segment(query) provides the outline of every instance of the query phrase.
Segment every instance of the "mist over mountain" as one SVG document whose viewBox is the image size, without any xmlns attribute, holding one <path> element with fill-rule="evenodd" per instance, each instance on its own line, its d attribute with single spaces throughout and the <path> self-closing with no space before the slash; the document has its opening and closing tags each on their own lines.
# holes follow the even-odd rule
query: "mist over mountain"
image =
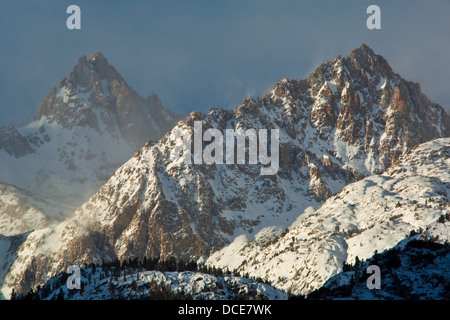
<svg viewBox="0 0 450 320">
<path fill-rule="evenodd" d="M 369 258 L 373 252 L 392 248 L 412 229 L 426 227 L 447 212 L 450 194 L 448 171 L 450 119 L 445 110 L 422 93 L 419 84 L 407 81 L 393 71 L 385 59 L 363 44 L 344 58 L 339 56 L 322 64 L 304 80 L 283 79 L 261 98 L 248 97 L 234 110 L 211 109 L 209 113 L 192 112 L 186 120 L 153 132 L 164 118 L 167 126 L 177 118 L 160 108 L 162 116 L 155 118 L 146 110 L 158 103 L 156 97 L 145 100 L 132 91 L 100 54 L 81 58 L 69 77 L 44 100 L 32 126 L 15 130 L 9 127 L 10 137 L 1 141 L 23 141 L 16 152 L 4 146 L 2 152 L 18 160 L 35 155 L 46 146 L 52 146 L 63 172 L 70 172 L 69 181 L 78 181 L 81 187 L 95 176 L 105 183 L 68 218 L 60 223 L 27 233 L 15 247 L 11 237 L 3 238 L 3 275 L 0 282 L 5 297 L 14 287 L 17 292 L 26 292 L 64 270 L 68 265 L 140 258 L 198 260 L 214 266 L 232 269 L 268 280 L 277 288 L 305 295 L 319 288 L 331 277 L 342 271 L 343 265 L 356 257 Z M 275 175 L 260 175 L 261 164 L 186 164 L 183 157 L 176 162 L 172 156 L 179 151 L 174 140 L 180 130 L 194 133 L 194 121 L 202 121 L 203 134 L 209 127 L 220 130 L 279 129 L 279 169 Z M 120 160 L 104 154 L 114 146 L 103 142 L 104 137 L 112 138 L 117 150 L 141 141 L 142 147 L 111 170 Z M 35 175 L 50 197 L 54 197 L 49 170 Z M 66 140 L 60 138 L 54 129 L 71 133 Z M 431 197 L 437 203 L 436 207 L 423 206 Z M 87 148 L 96 136 L 96 149 Z M 115 172 L 107 178 L 104 174 L 108 169 Z M 140 139 L 159 133 L 159 138 Z M 246 160 L 251 151 L 246 147 Z"/>
<path fill-rule="evenodd" d="M 49 210 L 48 215 L 58 219 L 66 217 L 100 188 L 114 170 L 129 158 L 148 140 L 157 140 L 169 130 L 181 117 L 164 108 L 156 93 L 144 98 L 127 85 L 124 79 L 102 54 L 97 52 L 90 55 L 80 57 L 68 78 L 64 78 L 58 86 L 53 88 L 41 104 L 32 122 L 23 127 L 0 127 L 0 182 L 14 185 L 34 194 L 60 204 L 57 210 Z"/>
</svg>

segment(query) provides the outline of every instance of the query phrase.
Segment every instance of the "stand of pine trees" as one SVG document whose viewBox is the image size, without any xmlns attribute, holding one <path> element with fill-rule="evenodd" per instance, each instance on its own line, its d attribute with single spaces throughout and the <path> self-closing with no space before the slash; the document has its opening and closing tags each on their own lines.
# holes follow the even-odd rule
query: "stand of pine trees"
<svg viewBox="0 0 450 320">
<path fill-rule="evenodd" d="M 173 272 L 183 272 L 188 271 L 209 274 L 220 277 L 226 274 L 238 277 L 242 275 L 236 270 L 230 272 L 227 268 L 226 270 L 197 263 L 196 261 L 190 261 L 178 260 L 173 257 L 167 259 L 151 258 L 144 257 L 143 259 L 136 258 L 120 261 L 117 259 L 99 264 L 93 263 L 85 264 L 81 271 L 82 278 L 80 290 L 74 289 L 69 291 L 69 296 L 72 296 L 76 291 L 83 295 L 83 289 L 87 280 L 91 285 L 92 275 L 99 271 L 99 277 L 100 281 L 109 277 L 109 291 L 112 297 L 116 298 L 117 289 L 113 282 L 118 280 L 120 276 L 125 280 L 127 275 L 136 274 L 137 279 L 133 281 L 131 285 L 132 290 L 136 291 L 136 281 L 139 280 L 139 272 L 148 271 Z M 65 299 L 61 287 L 66 284 L 69 274 L 63 272 L 53 278 L 52 284 L 47 283 L 46 285 L 37 287 L 36 290 L 31 289 L 28 293 L 22 294 L 18 294 L 13 290 L 11 296 L 11 300 L 37 300 L 44 299 L 50 295 L 55 289 L 60 288 L 54 299 L 61 300 Z M 147 289 L 151 292 L 150 296 L 144 299 L 185 300 L 193 299 L 191 295 L 180 292 L 174 293 L 163 284 L 152 283 Z M 255 282 L 264 282 L 261 278 L 257 278 Z M 250 278 L 247 272 L 243 278 Z M 86 275 L 88 269 L 92 270 Z M 121 296 L 117 294 L 117 299 Z"/>
</svg>

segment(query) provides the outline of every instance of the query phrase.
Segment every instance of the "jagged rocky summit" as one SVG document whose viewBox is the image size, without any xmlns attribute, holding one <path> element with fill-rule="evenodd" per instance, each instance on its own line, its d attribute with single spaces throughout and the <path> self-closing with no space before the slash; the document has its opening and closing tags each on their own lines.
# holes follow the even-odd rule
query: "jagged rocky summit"
<svg viewBox="0 0 450 320">
<path fill-rule="evenodd" d="M 380 183 L 380 189 L 385 188 L 384 178 L 372 178 L 375 182 L 364 180 L 374 174 L 379 175 L 394 166 L 416 146 L 428 140 L 450 136 L 450 119 L 442 107 L 434 103 L 421 92 L 419 85 L 405 80 L 394 72 L 383 57 L 374 53 L 368 46 L 362 45 L 345 58 L 339 57 L 321 64 L 306 80 L 284 79 L 277 83 L 272 90 L 261 98 L 247 98 L 234 110 L 211 110 L 208 115 L 193 111 L 186 121 L 180 121 L 158 141 L 149 142 L 113 174 L 100 190 L 77 210 L 74 217 L 53 228 L 33 232 L 15 253 L 21 258 L 6 263 L 10 272 L 4 279 L 3 290 L 14 287 L 24 292 L 64 269 L 69 264 L 97 262 L 138 257 L 174 257 L 180 259 L 199 259 L 218 266 L 232 266 L 259 275 L 260 271 L 272 281 L 272 272 L 277 266 L 276 254 L 260 252 L 261 248 L 277 251 L 277 240 L 286 241 L 304 234 L 300 226 L 309 230 L 308 221 L 318 228 L 305 233 L 318 256 L 303 255 L 300 260 L 283 260 L 287 267 L 286 275 L 275 281 L 278 287 L 304 293 L 315 289 L 340 270 L 348 255 L 346 238 L 358 224 L 344 220 L 345 232 L 335 234 L 315 220 L 317 209 L 328 199 L 327 204 L 345 187 L 364 188 L 372 183 Z M 260 165 L 188 164 L 173 161 L 171 155 L 176 150 L 173 137 L 178 129 L 193 131 L 194 121 L 202 121 L 204 129 L 278 129 L 280 133 L 280 167 L 276 175 L 260 176 Z M 336 237 L 336 255 L 321 243 L 329 236 Z M 243 262 L 247 254 L 258 271 Z M 422 223 L 429 223 L 438 212 L 432 212 Z M 289 272 L 296 263 L 299 275 L 295 276 Z M 385 248 L 395 245 L 396 238 L 384 243 Z M 286 238 L 286 227 L 295 231 L 290 238 Z M 242 253 L 246 246 L 255 249 L 254 253 Z M 381 227 L 390 218 L 380 215 Z M 330 267 L 319 267 L 327 261 L 335 261 Z M 313 241 L 317 232 L 325 237 Z M 316 261 L 312 271 L 308 269 L 312 261 Z M 262 253 L 268 259 L 259 259 Z M 321 260 L 324 253 L 331 254 Z M 372 250 L 370 242 L 366 250 Z M 373 214 L 380 213 L 376 207 Z M 399 190 L 390 190 L 395 195 Z"/>
<path fill-rule="evenodd" d="M 154 93 L 145 99 L 130 87 L 124 79 L 102 54 L 97 52 L 90 55 L 80 57 L 69 77 L 62 80 L 59 86 L 53 88 L 41 104 L 32 122 L 23 127 L 0 127 L 0 182 L 16 186 L 39 197 L 58 203 L 57 209 L 45 214 L 61 220 L 72 214 L 74 210 L 99 189 L 107 180 L 111 174 L 149 140 L 159 140 L 181 117 L 164 108 L 158 96 Z"/>
</svg>

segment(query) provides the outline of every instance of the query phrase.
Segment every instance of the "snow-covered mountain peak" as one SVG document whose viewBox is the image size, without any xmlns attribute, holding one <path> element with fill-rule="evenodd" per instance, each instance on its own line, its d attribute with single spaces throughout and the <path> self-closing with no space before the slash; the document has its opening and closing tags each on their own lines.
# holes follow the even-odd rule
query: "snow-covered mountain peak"
<svg viewBox="0 0 450 320">
<path fill-rule="evenodd" d="M 305 80 L 282 79 L 262 98 L 247 98 L 233 110 L 210 109 L 210 113 L 192 112 L 185 122 L 179 122 L 158 139 L 146 138 L 147 143 L 116 170 L 89 200 L 77 209 L 73 217 L 49 232 L 61 245 L 51 254 L 38 252 L 37 257 L 26 258 L 11 267 L 11 276 L 5 280 L 5 286 L 25 289 L 44 281 L 39 279 L 24 279 L 29 269 L 47 279 L 69 264 L 130 259 L 141 257 L 208 261 L 212 265 L 236 268 L 262 278 L 267 278 L 281 288 L 304 293 L 315 289 L 339 271 L 345 261 L 370 256 L 374 249 L 381 250 L 391 247 L 413 228 L 424 226 L 437 219 L 444 209 L 425 206 L 424 201 L 430 197 L 446 202 L 447 177 L 444 172 L 448 166 L 447 151 L 443 151 L 443 166 L 436 156 L 424 163 L 418 162 L 416 168 L 407 169 L 419 156 L 407 154 L 417 145 L 431 139 L 449 136 L 449 118 L 442 107 L 431 102 L 420 90 L 418 85 L 405 80 L 393 72 L 385 60 L 363 45 L 345 58 L 340 57 L 322 64 Z M 177 150 L 173 138 L 181 128 L 194 132 L 195 121 L 202 121 L 202 136 L 208 128 L 215 128 L 223 133 L 230 129 L 279 129 L 279 170 L 273 176 L 260 175 L 261 164 L 216 164 L 175 162 L 171 156 Z M 146 118 L 141 99 L 134 100 L 126 87 L 108 85 L 115 122 L 125 141 L 142 123 L 149 124 L 152 118 Z M 18 254 L 31 256 L 26 248 L 39 248 L 42 234 L 32 233 Z M 429 147 L 432 155 L 448 143 L 444 141 L 418 147 L 416 153 Z M 96 128 L 84 127 L 84 131 L 96 132 Z M 202 143 L 202 153 L 208 143 Z M 156 101 L 155 96 L 145 101 Z M 124 126 L 124 120 L 133 121 Z"/>
<path fill-rule="evenodd" d="M 93 89 L 97 82 L 98 81 L 106 80 L 109 82 L 115 80 L 121 82 L 126 83 L 124 79 L 117 71 L 113 66 L 109 64 L 107 60 L 101 52 L 94 52 L 87 59 L 87 56 L 81 56 L 70 74 L 68 81 L 75 87 L 80 87 L 88 89 Z"/>
<path fill-rule="evenodd" d="M 47 123 L 55 122 L 68 129 L 77 126 L 93 128 L 100 133 L 107 133 L 111 135 L 123 136 L 128 143 L 140 147 L 149 139 L 155 139 L 168 130 L 180 117 L 162 108 L 162 104 L 155 93 L 146 100 L 130 88 L 123 78 L 101 53 L 95 52 L 88 58 L 84 56 L 80 57 L 69 77 L 63 79 L 58 87 L 53 88 L 46 99 L 42 101 L 40 108 L 35 116 L 36 122 L 44 118 Z"/>
<path fill-rule="evenodd" d="M 61 81 L 60 85 L 52 89 L 46 99 L 42 101 L 33 121 L 24 127 L 17 128 L 12 126 L 0 128 L 0 181 L 8 184 L 15 185 L 39 196 L 62 203 L 62 207 L 70 208 L 63 215 L 69 215 L 90 196 L 97 191 L 113 172 L 136 152 L 148 140 L 157 140 L 167 132 L 181 117 L 164 108 L 157 94 L 152 94 L 146 99 L 130 88 L 123 78 L 101 53 L 97 52 L 87 57 L 81 56 L 69 76 Z"/>
</svg>

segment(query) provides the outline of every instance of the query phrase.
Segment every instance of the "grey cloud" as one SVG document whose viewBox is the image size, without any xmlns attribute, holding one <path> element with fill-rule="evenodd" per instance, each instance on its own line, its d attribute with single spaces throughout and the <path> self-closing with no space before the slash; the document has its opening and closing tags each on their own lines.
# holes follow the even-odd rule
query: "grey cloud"
<svg viewBox="0 0 450 320">
<path fill-rule="evenodd" d="M 395 71 L 409 80 L 421 83 L 424 93 L 445 107 L 450 108 L 447 78 L 450 66 L 446 61 L 450 47 L 449 21 L 446 16 L 450 9 L 449 1 L 437 0 L 432 2 L 418 1 L 378 1 L 382 11 L 382 30 L 369 31 L 365 28 L 366 10 L 371 1 L 302 1 L 286 0 L 208 1 L 204 0 L 190 1 L 76 1 L 82 10 L 82 30 L 70 31 L 65 28 L 66 8 L 71 1 L 40 1 L 39 5 L 30 0 L 17 2 L 5 0 L 0 15 L 1 30 L 12 30 L 0 35 L 0 125 L 31 117 L 49 90 L 68 74 L 80 55 L 100 50 L 133 87 L 142 95 L 157 93 L 168 108 L 187 115 L 192 110 L 208 111 L 210 107 L 234 107 L 250 94 L 260 96 L 284 77 L 302 79 L 320 63 L 340 55 L 345 56 L 364 41 L 377 52 L 385 56 Z"/>
</svg>

